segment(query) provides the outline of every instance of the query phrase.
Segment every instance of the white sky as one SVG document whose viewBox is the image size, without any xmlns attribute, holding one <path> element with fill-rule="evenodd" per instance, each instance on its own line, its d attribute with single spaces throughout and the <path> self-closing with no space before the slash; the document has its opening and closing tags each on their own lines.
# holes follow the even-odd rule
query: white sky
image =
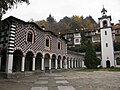
<svg viewBox="0 0 120 90">
<path fill-rule="evenodd" d="M 25 21 L 29 21 L 32 17 L 34 21 L 39 20 L 46 20 L 46 19 L 49 15 L 50 14 L 58 21 L 64 17 L 66 16 L 71 17 L 74 15 L 79 15 L 79 16 L 83 15 L 85 17 L 90 15 L 96 20 L 94 21 L 98 21 L 98 18 L 102 16 L 101 11 L 104 4 L 105 9 L 108 11 L 107 14 L 112 16 L 112 22 L 117 23 L 118 23 L 118 20 L 120 20 L 120 0 L 30 0 L 30 5 L 26 5 L 24 2 L 22 5 L 18 5 L 18 6 L 16 9 L 15 7 L 7 12 L 4 16 L 3 14 L 3 19 L 9 16 L 14 16 L 20 19 Z"/>
</svg>

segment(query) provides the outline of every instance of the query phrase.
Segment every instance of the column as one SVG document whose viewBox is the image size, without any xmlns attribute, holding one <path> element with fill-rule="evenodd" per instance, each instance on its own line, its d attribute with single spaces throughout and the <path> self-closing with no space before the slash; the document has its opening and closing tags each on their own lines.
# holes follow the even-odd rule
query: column
<svg viewBox="0 0 120 90">
<path fill-rule="evenodd" d="M 1 69 L 1 54 L 0 56 L 0 71 Z"/>
<path fill-rule="evenodd" d="M 70 59 L 68 62 L 69 66 L 67 67 L 70 68 Z"/>
<path fill-rule="evenodd" d="M 60 61 L 60 68 L 62 68 L 62 58 Z"/>
<path fill-rule="evenodd" d="M 74 65 L 75 63 L 75 69 L 76 67 L 76 59 L 75 61 Z"/>
<path fill-rule="evenodd" d="M 12 73 L 13 61 L 13 54 L 9 54 L 7 55 L 6 66 L 6 72 L 8 73 Z"/>
<path fill-rule="evenodd" d="M 41 70 L 44 70 L 44 56 L 42 59 L 41 65 L 42 64 L 41 66 Z"/>
<path fill-rule="evenodd" d="M 67 59 L 65 59 L 64 62 L 64 68 L 67 69 Z"/>
<path fill-rule="evenodd" d="M 73 60 L 71 60 L 71 68 L 73 68 Z"/>
<path fill-rule="evenodd" d="M 23 56 L 22 59 L 21 71 L 24 71 L 25 65 L 25 56 Z"/>
<path fill-rule="evenodd" d="M 77 65 L 76 67 L 78 68 L 78 59 L 77 62 L 76 66 Z"/>
<path fill-rule="evenodd" d="M 35 57 L 33 57 L 33 61 L 32 70 L 35 71 Z"/>
<path fill-rule="evenodd" d="M 55 69 L 57 69 L 58 65 L 57 58 L 55 61 Z"/>
<path fill-rule="evenodd" d="M 49 71 L 51 68 L 51 57 L 49 60 Z"/>
</svg>

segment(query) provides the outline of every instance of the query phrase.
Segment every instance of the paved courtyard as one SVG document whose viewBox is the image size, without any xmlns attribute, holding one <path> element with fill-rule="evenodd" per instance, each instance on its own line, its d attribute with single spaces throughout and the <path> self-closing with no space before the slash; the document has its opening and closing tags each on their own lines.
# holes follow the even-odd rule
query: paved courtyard
<svg viewBox="0 0 120 90">
<path fill-rule="evenodd" d="M 120 90 L 120 72 L 112 72 L 104 71 L 86 72 L 81 72 L 73 70 L 69 70 L 71 71 L 55 73 L 50 74 L 46 73 L 47 74 L 41 74 L 33 75 L 17 79 L 0 79 L 0 90 Z"/>
</svg>

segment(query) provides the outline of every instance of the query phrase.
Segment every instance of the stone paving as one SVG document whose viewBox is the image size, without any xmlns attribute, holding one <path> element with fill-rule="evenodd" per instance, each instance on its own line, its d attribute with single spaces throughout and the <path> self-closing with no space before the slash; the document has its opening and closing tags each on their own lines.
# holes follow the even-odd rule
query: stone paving
<svg viewBox="0 0 120 90">
<path fill-rule="evenodd" d="M 64 78 L 64 76 L 56 74 L 45 74 L 44 76 L 40 76 L 36 82 L 34 83 L 32 88 L 30 89 L 33 90 L 74 90 L 76 89 L 72 86 L 68 84 L 70 83 Z"/>
<path fill-rule="evenodd" d="M 66 72 L 64 72 L 47 74 L 43 74 L 31 75 L 29 76 L 16 79 L 0 79 L 0 90 L 120 90 L 120 72 L 112 72 L 104 71 L 86 72 L 82 72 L 74 70 L 70 70 Z"/>
</svg>

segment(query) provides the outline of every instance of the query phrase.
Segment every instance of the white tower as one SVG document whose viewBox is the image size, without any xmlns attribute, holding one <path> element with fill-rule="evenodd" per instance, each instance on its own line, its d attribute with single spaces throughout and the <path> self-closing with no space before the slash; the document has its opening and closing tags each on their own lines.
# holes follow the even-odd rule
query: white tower
<svg viewBox="0 0 120 90">
<path fill-rule="evenodd" d="M 114 66 L 114 57 L 113 42 L 112 33 L 111 20 L 111 16 L 107 16 L 107 14 L 106 16 L 107 10 L 105 10 L 104 6 L 101 12 L 103 14 L 101 18 L 98 18 L 100 23 L 100 27 L 101 41 L 101 46 L 102 56 L 102 60 L 101 65 L 102 63 L 103 68 L 111 68 L 109 67 Z"/>
</svg>

